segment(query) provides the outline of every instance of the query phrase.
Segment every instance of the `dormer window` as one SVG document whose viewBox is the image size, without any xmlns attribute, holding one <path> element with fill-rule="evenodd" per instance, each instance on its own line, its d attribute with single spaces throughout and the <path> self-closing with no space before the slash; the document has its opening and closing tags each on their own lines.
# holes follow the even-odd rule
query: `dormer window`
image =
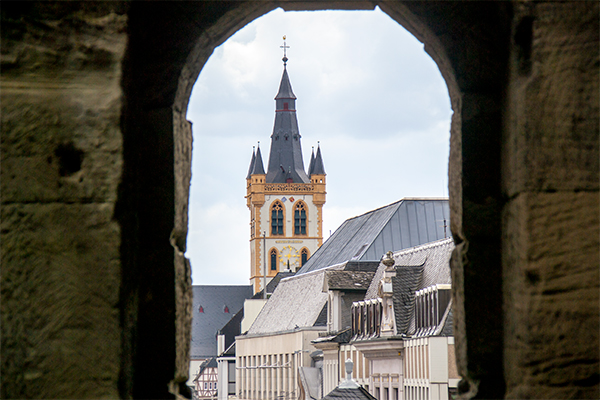
<svg viewBox="0 0 600 400">
<path fill-rule="evenodd" d="M 415 301 L 415 312 L 416 336 L 422 336 L 430 334 L 437 328 L 450 302 L 451 296 L 451 286 L 448 284 L 438 284 L 420 290 L 416 292 Z"/>
<path fill-rule="evenodd" d="M 381 333 L 382 307 L 382 302 L 381 298 L 355 302 L 352 305 L 352 335 L 354 339 L 365 339 L 375 337 L 380 337 Z"/>
</svg>

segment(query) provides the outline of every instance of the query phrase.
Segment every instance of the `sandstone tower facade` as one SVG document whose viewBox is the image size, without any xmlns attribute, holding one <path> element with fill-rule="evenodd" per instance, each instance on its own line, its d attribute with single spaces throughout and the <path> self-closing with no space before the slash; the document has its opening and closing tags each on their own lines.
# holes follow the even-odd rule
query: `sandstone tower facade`
<svg viewBox="0 0 600 400">
<path fill-rule="evenodd" d="M 296 97 L 293 92 L 286 67 L 287 59 L 284 55 L 284 69 L 276 101 L 275 121 L 271 141 L 268 167 L 265 172 L 260 147 L 253 152 L 247 178 L 247 205 L 250 210 L 251 282 L 256 293 L 279 272 L 287 270 L 294 272 L 299 269 L 322 243 L 323 239 L 322 226 L 322 208 L 326 201 L 326 176 L 319 145 L 315 154 L 313 149 L 307 174 L 304 168 L 296 111 Z"/>
</svg>

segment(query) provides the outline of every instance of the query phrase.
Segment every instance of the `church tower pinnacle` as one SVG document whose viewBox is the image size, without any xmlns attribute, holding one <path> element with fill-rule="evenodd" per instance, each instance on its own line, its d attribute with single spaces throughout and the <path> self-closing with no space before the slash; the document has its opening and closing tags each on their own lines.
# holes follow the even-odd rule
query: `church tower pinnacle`
<svg viewBox="0 0 600 400">
<path fill-rule="evenodd" d="M 324 167 L 319 144 L 316 155 L 312 152 L 308 174 L 304 168 L 301 145 L 301 141 L 296 112 L 296 97 L 293 92 L 287 69 L 287 46 L 284 38 L 283 73 L 275 100 L 275 119 L 271 139 L 268 166 L 265 173 L 259 145 L 253 152 L 247 176 L 247 205 L 250 209 L 251 279 L 255 293 L 263 289 L 264 285 L 278 273 L 286 270 L 297 271 L 319 247 L 322 243 L 322 209 L 326 199 L 326 187 Z"/>
</svg>

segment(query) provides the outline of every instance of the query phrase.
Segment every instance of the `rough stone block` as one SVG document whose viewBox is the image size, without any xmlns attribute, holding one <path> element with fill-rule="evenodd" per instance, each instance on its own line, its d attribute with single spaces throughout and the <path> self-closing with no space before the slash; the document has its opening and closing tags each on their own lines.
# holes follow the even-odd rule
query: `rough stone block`
<svg viewBox="0 0 600 400">
<path fill-rule="evenodd" d="M 120 231 L 116 222 L 112 220 L 113 208 L 112 204 L 5 204 L 2 208 L 2 347 L 4 396 L 20 398 L 118 397 L 117 384 L 119 374 L 120 334 L 118 305 L 120 281 L 120 266 L 119 253 Z"/>
<path fill-rule="evenodd" d="M 598 395 L 599 332 L 600 326 L 599 312 L 600 258 L 598 205 L 600 201 L 599 192 L 559 192 L 555 193 L 525 193 L 512 200 L 505 208 L 504 259 L 505 358 L 504 362 L 508 398 L 590 398 Z"/>
<path fill-rule="evenodd" d="M 599 27 L 597 2 L 567 2 L 559 4 L 538 3 L 534 15 L 520 16 L 532 20 L 529 32 L 521 34 L 524 47 L 530 48 L 530 71 L 524 76 L 519 77 L 519 64 L 524 56 L 514 56 L 512 68 L 514 77 L 511 84 L 509 98 L 511 113 L 508 119 L 509 129 L 504 145 L 504 187 L 510 198 L 521 191 L 532 190 L 556 191 L 561 190 L 599 190 L 598 172 L 600 168 L 599 143 L 600 132 L 598 120 L 600 96 L 599 92 L 598 55 Z M 515 48 L 514 53 L 528 53 L 524 49 Z"/>
</svg>

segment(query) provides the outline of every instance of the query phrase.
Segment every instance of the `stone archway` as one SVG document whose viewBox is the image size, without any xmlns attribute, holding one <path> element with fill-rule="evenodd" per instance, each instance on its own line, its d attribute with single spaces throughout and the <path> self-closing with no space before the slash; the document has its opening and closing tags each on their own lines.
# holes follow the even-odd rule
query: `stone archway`
<svg viewBox="0 0 600 400">
<path fill-rule="evenodd" d="M 140 302 L 137 331 L 146 332 L 150 326 L 166 325 L 175 314 L 178 323 L 163 335 L 177 337 L 177 347 L 164 348 L 164 361 L 177 360 L 171 371 L 159 378 L 156 370 L 148 371 L 145 351 L 157 358 L 153 344 L 158 338 L 139 334 L 132 362 L 135 373 L 124 387 L 143 397 L 156 392 L 148 383 L 138 386 L 142 381 L 163 383 L 169 374 L 182 383 L 187 372 L 187 309 L 189 305 L 189 269 L 182 255 L 187 227 L 187 194 L 191 148 L 191 128 L 185 117 L 192 86 L 213 49 L 250 21 L 279 6 L 287 10 L 313 10 L 340 7 L 341 3 L 306 2 L 221 4 L 217 7 L 190 3 L 132 5 L 130 12 L 130 38 L 128 58 L 124 79 L 128 102 L 124 130 L 135 150 L 131 156 L 138 157 L 133 164 L 141 171 L 135 192 L 129 194 L 138 206 L 138 212 L 153 214 L 138 219 L 152 221 L 152 226 L 146 226 L 133 236 L 142 238 L 142 246 L 157 251 L 162 246 L 161 258 L 165 264 L 175 257 L 175 269 L 135 283 L 153 292 L 166 278 L 178 282 L 173 291 L 165 293 L 170 299 L 167 308 L 165 298 L 155 297 L 160 305 L 149 302 L 147 312 Z M 448 85 L 453 109 L 450 172 L 450 189 L 453 231 L 458 245 L 453 264 L 457 312 L 457 346 L 462 375 L 472 378 L 472 386 L 483 380 L 479 395 L 486 397 L 503 393 L 502 372 L 502 326 L 497 318 L 490 319 L 488 311 L 501 316 L 500 211 L 503 203 L 500 194 L 500 151 L 502 119 L 501 115 L 508 55 L 509 5 L 487 4 L 467 7 L 449 4 L 405 3 L 379 3 L 380 8 L 425 43 L 425 49 L 437 63 Z M 485 293 L 476 293 L 474 298 L 484 294 L 487 304 L 485 313 L 478 312 L 477 302 L 465 301 L 463 284 L 469 288 L 470 280 L 481 280 L 483 275 L 487 281 Z M 469 333 L 482 318 L 487 318 L 486 328 L 477 327 L 477 342 L 484 342 L 485 346 L 466 345 Z M 152 241 L 170 234 L 175 248 Z M 374 3 L 353 3 L 347 7 L 374 9 Z M 166 186 L 174 187 L 174 201 L 164 198 Z M 165 219 L 164 226 L 156 223 L 156 210 L 163 207 L 160 217 Z M 162 310 L 163 323 L 156 320 L 156 306 Z M 166 185 L 154 184 L 159 175 Z M 139 145 L 151 137 L 153 143 Z M 474 320 L 465 320 L 465 311 Z M 137 258 L 136 263 L 150 263 Z M 465 264 L 471 273 L 464 274 Z M 477 224 L 464 223 L 476 219 Z M 155 207 L 148 203 L 155 198 Z"/>
<path fill-rule="evenodd" d="M 167 398 L 184 389 L 189 341 L 189 268 L 182 255 L 185 246 L 191 129 L 184 118 L 191 85 L 214 47 L 240 27 L 279 5 L 287 9 L 372 8 L 376 4 L 423 42 L 448 83 L 453 110 L 450 163 L 451 224 L 458 248 L 452 259 L 457 357 L 466 397 L 491 398 L 598 398 L 600 218 L 599 205 L 599 2 L 360 2 L 356 1 L 192 2 L 2 2 L 2 169 L 2 303 L 2 398 L 116 397 Z"/>
</svg>

